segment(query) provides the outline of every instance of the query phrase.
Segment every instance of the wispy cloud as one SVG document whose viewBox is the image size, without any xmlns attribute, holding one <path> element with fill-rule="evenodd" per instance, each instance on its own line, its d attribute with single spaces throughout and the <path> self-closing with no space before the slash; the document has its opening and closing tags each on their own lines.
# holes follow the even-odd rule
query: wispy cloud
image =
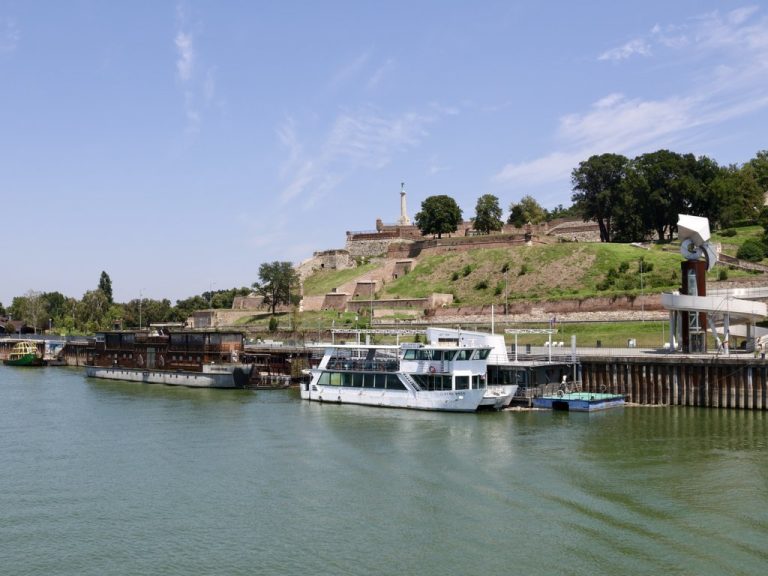
<svg viewBox="0 0 768 576">
<path fill-rule="evenodd" d="M 191 79 L 194 65 L 194 54 L 193 39 L 191 34 L 180 30 L 176 32 L 175 40 L 175 44 L 177 52 L 177 60 L 176 64 L 178 77 L 183 82 L 187 82 Z"/>
<path fill-rule="evenodd" d="M 648 56 L 654 54 L 654 47 L 661 47 L 674 50 L 687 49 L 698 51 L 765 47 L 768 37 L 767 21 L 765 17 L 759 18 L 759 6 L 748 6 L 735 9 L 724 14 L 717 10 L 691 18 L 680 24 L 654 25 L 648 33 L 628 41 L 621 46 L 609 49 L 598 55 L 598 60 L 621 61 L 637 55 Z"/>
<path fill-rule="evenodd" d="M 428 133 L 427 126 L 435 120 L 433 116 L 410 112 L 388 117 L 372 107 L 357 111 L 340 113 L 334 120 L 324 139 L 313 153 L 305 153 L 306 146 L 298 139 L 296 122 L 290 117 L 277 129 L 278 140 L 288 153 L 288 157 L 281 170 L 281 175 L 287 182 L 281 191 L 280 198 L 284 202 L 301 198 L 306 209 L 342 182 L 353 172 L 360 169 L 379 170 L 390 163 L 394 155 L 417 147 Z"/>
<path fill-rule="evenodd" d="M 649 55 L 651 51 L 649 43 L 642 39 L 634 39 L 627 42 L 622 46 L 610 49 L 602 53 L 598 58 L 600 60 L 606 60 L 617 61 L 626 59 L 636 55 Z"/>
<path fill-rule="evenodd" d="M 193 136 L 199 134 L 202 123 L 204 109 L 212 104 L 216 95 L 215 67 L 202 68 L 200 72 L 198 63 L 200 59 L 195 46 L 195 36 L 189 23 L 184 4 L 179 2 L 176 7 L 176 17 L 174 39 L 174 44 L 176 55 L 176 78 L 182 91 L 183 101 L 183 108 L 186 121 L 185 131 L 188 136 Z"/>
<path fill-rule="evenodd" d="M 18 46 L 21 36 L 19 28 L 15 19 L 7 17 L 0 17 L 0 54 L 9 54 L 15 52 Z"/>
<path fill-rule="evenodd" d="M 633 98 L 621 93 L 611 93 L 596 101 L 585 111 L 566 114 L 560 118 L 554 139 L 557 144 L 554 151 L 535 159 L 508 163 L 493 177 L 497 182 L 508 185 L 529 185 L 566 182 L 571 170 L 590 155 L 609 152 L 633 155 L 655 149 L 689 143 L 694 137 L 699 140 L 706 130 L 730 120 L 768 107 L 768 94 L 765 89 L 765 79 L 768 74 L 768 19 L 761 17 L 757 9 L 751 7 L 732 11 L 724 15 L 714 12 L 689 20 L 683 25 L 655 26 L 648 37 L 629 47 L 629 44 L 603 54 L 599 59 L 620 60 L 639 53 L 642 48 L 649 57 L 655 57 L 652 50 L 653 44 L 681 51 L 681 56 L 686 58 L 705 50 L 717 50 L 717 59 L 699 59 L 699 68 L 691 71 L 698 80 L 692 82 L 687 92 L 655 98 Z"/>
<path fill-rule="evenodd" d="M 377 87 L 382 81 L 382 80 L 386 75 L 389 72 L 394 68 L 394 60 L 388 58 L 382 65 L 377 68 L 367 81 L 366 86 L 369 89 L 373 89 Z"/>
</svg>

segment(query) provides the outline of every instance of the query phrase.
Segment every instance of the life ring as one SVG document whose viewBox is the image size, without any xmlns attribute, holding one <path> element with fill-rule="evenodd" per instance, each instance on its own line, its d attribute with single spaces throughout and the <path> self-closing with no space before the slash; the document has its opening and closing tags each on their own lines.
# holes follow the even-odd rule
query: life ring
<svg viewBox="0 0 768 576">
<path fill-rule="evenodd" d="M 436 372 L 436 368 L 434 366 L 430 366 L 429 368 L 429 372 L 432 374 L 434 374 Z"/>
</svg>

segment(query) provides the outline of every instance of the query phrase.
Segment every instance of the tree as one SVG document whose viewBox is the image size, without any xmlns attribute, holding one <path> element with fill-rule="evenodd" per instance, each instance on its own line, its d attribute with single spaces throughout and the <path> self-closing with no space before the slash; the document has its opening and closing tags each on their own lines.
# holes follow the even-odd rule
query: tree
<svg viewBox="0 0 768 576">
<path fill-rule="evenodd" d="M 106 297 L 109 304 L 113 304 L 113 296 L 111 279 L 110 278 L 106 271 L 102 271 L 101 274 L 98 286 L 98 289 L 102 291 Z"/>
<path fill-rule="evenodd" d="M 489 194 L 485 194 L 478 199 L 475 211 L 476 213 L 474 220 L 474 229 L 480 232 L 487 234 L 493 231 L 498 231 L 502 229 L 503 225 L 503 221 L 501 220 L 502 210 L 499 205 L 499 200 L 496 196 Z"/>
<path fill-rule="evenodd" d="M 259 271 L 259 281 L 253 283 L 253 287 L 258 293 L 264 297 L 264 304 L 271 307 L 271 314 L 275 314 L 276 307 L 282 304 L 291 304 L 294 300 L 291 294 L 291 286 L 298 286 L 298 277 L 290 262 L 286 262 L 272 261 L 274 262 L 261 264 Z"/>
<path fill-rule="evenodd" d="M 588 160 L 581 162 L 577 168 L 572 171 L 573 201 L 581 212 L 585 221 L 593 220 L 598 223 L 601 241 L 610 243 L 612 234 L 612 220 L 614 216 L 614 208 L 621 193 L 621 185 L 625 178 L 627 166 L 629 161 L 625 156 L 616 154 L 592 155 Z"/>
<path fill-rule="evenodd" d="M 768 194 L 768 150 L 764 150 L 757 152 L 756 156 L 746 164 L 753 173 L 756 181 L 763 192 Z"/>
<path fill-rule="evenodd" d="M 718 174 L 709 185 L 712 212 L 708 215 L 712 223 L 720 227 L 729 227 L 741 222 L 757 222 L 764 200 L 763 192 L 754 177 L 752 169 L 747 165 L 741 168 L 735 165 L 730 165 L 721 168 Z"/>
<path fill-rule="evenodd" d="M 510 206 L 510 214 L 508 219 L 508 223 L 512 224 L 519 228 L 530 222 L 532 224 L 538 224 L 544 222 L 547 217 L 547 212 L 531 195 L 525 195 L 518 204 L 512 203 Z"/>
<path fill-rule="evenodd" d="M 477 199 L 477 205 L 475 208 L 474 229 L 485 234 L 489 234 L 492 232 L 501 230 L 504 224 L 501 219 L 501 209 L 498 198 L 492 194 L 485 194 Z"/>
<path fill-rule="evenodd" d="M 462 212 L 454 199 L 446 195 L 437 195 L 426 198 L 421 205 L 421 211 L 416 214 L 415 219 L 415 223 L 423 235 L 434 234 L 439 238 L 445 233 L 455 232 L 462 221 Z"/>
</svg>

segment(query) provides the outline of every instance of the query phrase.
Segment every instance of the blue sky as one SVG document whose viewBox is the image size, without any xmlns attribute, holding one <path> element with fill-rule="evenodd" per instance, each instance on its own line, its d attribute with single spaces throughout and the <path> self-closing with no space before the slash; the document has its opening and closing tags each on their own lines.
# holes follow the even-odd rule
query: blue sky
<svg viewBox="0 0 768 576">
<path fill-rule="evenodd" d="M 631 156 L 664 148 L 711 157 L 722 163 L 743 163 L 768 146 L 768 6 L 758 3 L 691 1 L 660 2 L 432 1 L 135 1 L 131 2 L 0 0 L 0 303 L 30 291 L 59 291 L 76 298 L 97 286 L 102 269 L 109 273 L 118 302 L 143 297 L 180 299 L 209 290 L 252 284 L 263 261 L 307 259 L 316 250 L 344 247 L 345 230 L 372 230 L 377 217 L 393 223 L 399 215 L 399 182 L 405 182 L 411 218 L 428 195 L 447 194 L 455 198 L 469 219 L 480 194 L 494 193 L 505 207 L 530 193 L 544 206 L 570 205 L 570 171 L 593 153 L 615 152 Z"/>
</svg>

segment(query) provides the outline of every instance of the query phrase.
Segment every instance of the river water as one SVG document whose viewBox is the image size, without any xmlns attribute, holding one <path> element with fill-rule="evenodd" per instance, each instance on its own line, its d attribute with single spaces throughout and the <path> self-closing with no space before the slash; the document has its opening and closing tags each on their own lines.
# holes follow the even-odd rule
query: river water
<svg viewBox="0 0 768 576">
<path fill-rule="evenodd" d="M 239 391 L 199 390 L 86 379 L 81 371 L 66 368 L 16 369 L 0 366 L 0 573 L 12 575 L 264 575 L 683 574 L 764 574 L 768 566 L 768 418 L 765 413 L 664 407 L 628 407 L 597 415 L 538 412 L 448 414 L 303 403 L 295 391 Z"/>
</svg>

